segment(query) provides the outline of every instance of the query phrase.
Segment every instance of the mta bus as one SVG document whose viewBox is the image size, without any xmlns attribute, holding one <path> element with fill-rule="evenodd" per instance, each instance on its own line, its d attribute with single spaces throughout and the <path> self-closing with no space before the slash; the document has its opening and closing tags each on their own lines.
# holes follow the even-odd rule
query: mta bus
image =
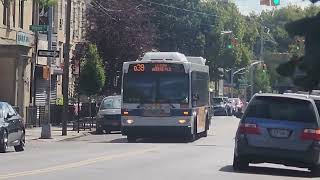
<svg viewBox="0 0 320 180">
<path fill-rule="evenodd" d="M 151 138 L 168 136 L 185 138 L 189 141 L 194 141 L 198 136 L 202 136 L 206 137 L 210 124 L 209 83 L 209 67 L 205 65 L 206 61 L 203 57 L 187 57 L 183 54 L 176 52 L 148 52 L 140 60 L 123 63 L 122 86 L 122 118 L 121 122 L 122 128 L 122 134 L 127 137 L 128 142 L 136 142 L 136 138 Z"/>
</svg>

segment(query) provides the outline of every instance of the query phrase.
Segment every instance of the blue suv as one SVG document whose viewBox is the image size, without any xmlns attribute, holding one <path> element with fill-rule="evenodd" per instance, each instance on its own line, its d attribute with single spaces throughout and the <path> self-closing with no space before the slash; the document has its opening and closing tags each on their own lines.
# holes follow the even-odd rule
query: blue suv
<svg viewBox="0 0 320 180">
<path fill-rule="evenodd" d="M 320 125 L 318 108 L 320 104 L 318 98 L 306 96 L 271 94 L 258 94 L 253 97 L 241 119 L 236 135 L 235 144 L 233 166 L 235 170 L 245 170 L 249 165 L 249 163 L 273 163 L 304 168 L 308 168 L 315 176 L 320 176 Z"/>
</svg>

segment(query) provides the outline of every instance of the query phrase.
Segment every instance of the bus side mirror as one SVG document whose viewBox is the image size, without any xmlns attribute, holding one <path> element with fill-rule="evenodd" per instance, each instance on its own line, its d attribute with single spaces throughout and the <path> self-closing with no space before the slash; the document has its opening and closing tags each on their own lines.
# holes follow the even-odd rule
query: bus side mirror
<svg viewBox="0 0 320 180">
<path fill-rule="evenodd" d="M 199 95 L 197 94 L 193 94 L 192 99 L 193 102 L 195 102 L 199 100 Z"/>
</svg>

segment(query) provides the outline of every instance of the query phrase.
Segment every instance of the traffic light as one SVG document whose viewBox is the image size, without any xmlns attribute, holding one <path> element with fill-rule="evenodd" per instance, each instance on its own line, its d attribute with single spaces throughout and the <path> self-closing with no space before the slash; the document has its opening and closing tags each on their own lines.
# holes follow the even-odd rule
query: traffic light
<svg viewBox="0 0 320 180">
<path fill-rule="evenodd" d="M 227 48 L 229 49 L 233 49 L 232 48 L 237 46 L 238 45 L 237 38 L 231 38 L 229 41 L 228 45 L 227 43 Z"/>
<path fill-rule="evenodd" d="M 260 5 L 273 6 L 279 6 L 280 4 L 280 0 L 260 0 Z"/>
<path fill-rule="evenodd" d="M 279 6 L 280 4 L 280 0 L 271 0 L 272 4 L 272 6 Z"/>
</svg>

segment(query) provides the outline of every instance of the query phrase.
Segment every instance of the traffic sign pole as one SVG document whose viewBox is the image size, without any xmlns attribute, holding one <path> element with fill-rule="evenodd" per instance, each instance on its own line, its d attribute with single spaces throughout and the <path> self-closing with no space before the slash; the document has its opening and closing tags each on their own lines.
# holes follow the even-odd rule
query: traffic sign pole
<svg viewBox="0 0 320 180">
<path fill-rule="evenodd" d="M 47 99 L 46 116 L 47 116 L 46 121 L 47 122 L 43 123 L 42 124 L 41 138 L 46 139 L 50 139 L 51 137 L 51 102 L 50 104 L 51 98 L 51 67 L 52 57 L 48 57 L 47 61 L 47 65 L 49 68 L 49 78 L 47 90 Z M 50 6 L 48 12 L 48 16 L 49 22 L 47 38 L 48 36 L 48 50 L 51 51 L 52 49 L 52 36 L 53 12 L 53 8 L 54 7 Z"/>
</svg>

